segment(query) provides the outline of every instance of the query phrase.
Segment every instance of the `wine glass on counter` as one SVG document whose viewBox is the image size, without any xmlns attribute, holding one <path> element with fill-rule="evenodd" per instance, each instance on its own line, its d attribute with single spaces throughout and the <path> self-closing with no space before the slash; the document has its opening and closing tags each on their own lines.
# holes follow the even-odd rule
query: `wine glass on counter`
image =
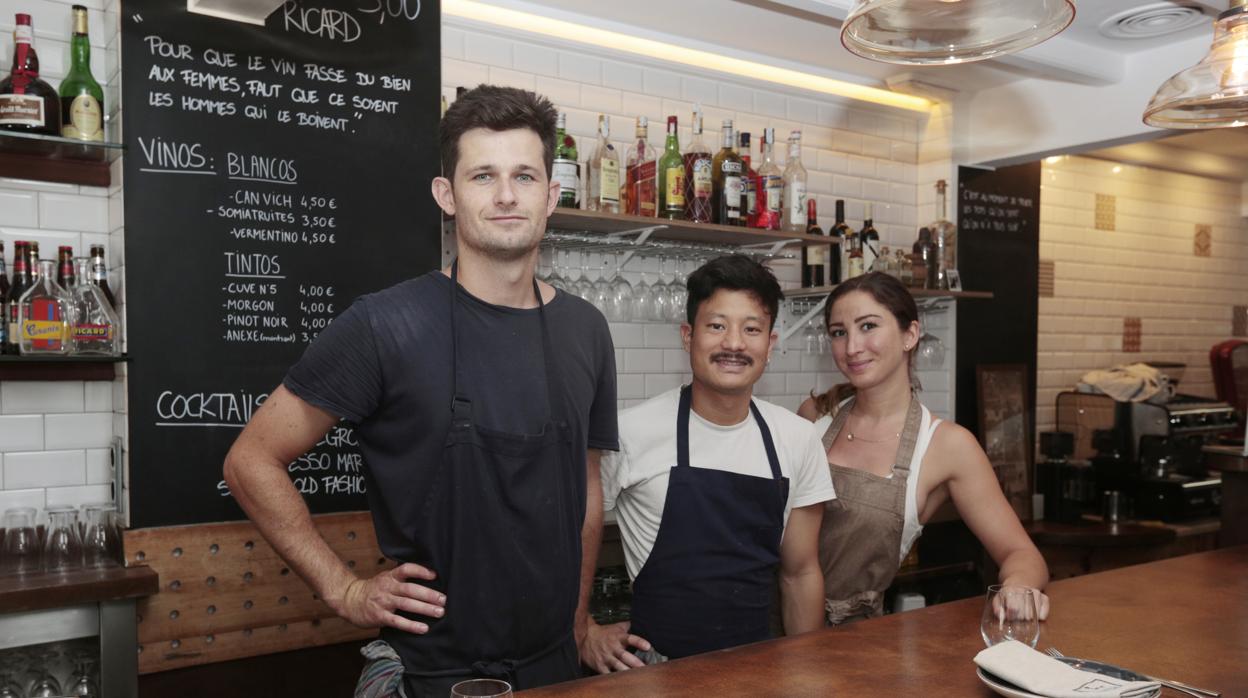
<svg viewBox="0 0 1248 698">
<path fill-rule="evenodd" d="M 494 679 L 473 679 L 456 683 L 451 689 L 451 698 L 508 698 L 513 695 L 512 687 L 507 682 Z"/>
<path fill-rule="evenodd" d="M 1015 586 L 990 585 L 987 592 L 980 626 L 982 639 L 990 647 L 1004 641 L 1015 640 L 1034 648 L 1039 638 L 1040 626 L 1033 592 L 1030 588 Z"/>
</svg>

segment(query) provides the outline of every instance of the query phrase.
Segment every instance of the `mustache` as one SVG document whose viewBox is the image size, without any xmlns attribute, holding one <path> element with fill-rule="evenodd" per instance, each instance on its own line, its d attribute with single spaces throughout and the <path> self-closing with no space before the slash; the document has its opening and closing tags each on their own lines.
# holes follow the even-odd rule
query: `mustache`
<svg viewBox="0 0 1248 698">
<path fill-rule="evenodd" d="M 733 360 L 742 362 L 749 366 L 754 364 L 754 359 L 746 354 L 731 352 L 720 352 L 712 354 L 710 358 L 712 362 L 723 360 Z"/>
</svg>

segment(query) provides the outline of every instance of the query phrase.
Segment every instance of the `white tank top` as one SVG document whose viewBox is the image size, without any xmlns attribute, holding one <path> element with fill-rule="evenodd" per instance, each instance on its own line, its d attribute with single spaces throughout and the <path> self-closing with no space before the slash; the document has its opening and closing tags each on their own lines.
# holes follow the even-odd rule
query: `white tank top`
<svg viewBox="0 0 1248 698">
<path fill-rule="evenodd" d="M 915 542 L 922 533 L 923 525 L 918 521 L 917 504 L 917 486 L 923 458 L 931 442 L 932 436 L 942 420 L 934 417 L 926 407 L 922 405 L 922 416 L 920 428 L 910 466 L 906 488 L 904 517 L 899 556 L 899 560 L 904 560 Z M 814 424 L 817 434 L 822 438 L 833 421 L 832 415 L 826 414 L 816 420 Z"/>
</svg>

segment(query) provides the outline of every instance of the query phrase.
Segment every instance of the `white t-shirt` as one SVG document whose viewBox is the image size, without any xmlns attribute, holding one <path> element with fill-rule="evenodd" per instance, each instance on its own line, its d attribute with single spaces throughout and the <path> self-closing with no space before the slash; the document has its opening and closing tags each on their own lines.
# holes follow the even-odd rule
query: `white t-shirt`
<svg viewBox="0 0 1248 698">
<path fill-rule="evenodd" d="M 934 417 L 925 406 L 922 406 L 922 418 L 910 467 L 907 481 L 904 508 L 903 527 L 900 548 L 900 559 L 904 560 L 915 542 L 921 534 L 924 527 L 919 521 L 917 513 L 917 486 L 922 463 L 936 429 L 943 420 Z M 823 415 L 813 423 L 817 434 L 821 440 L 833 420 L 832 415 Z"/>
<path fill-rule="evenodd" d="M 605 510 L 615 509 L 630 579 L 637 577 L 657 538 L 666 499 L 670 470 L 677 464 L 676 427 L 680 389 L 674 389 L 619 413 L 620 451 L 603 455 L 601 470 Z M 789 492 L 784 514 L 785 524 L 792 509 L 831 500 L 835 495 L 824 451 L 812 423 L 781 407 L 755 398 L 754 402 L 770 430 L 783 476 L 789 478 Z M 689 423 L 690 465 L 768 478 L 772 477 L 762 436 L 752 414 L 734 426 L 718 426 L 691 412 Z"/>
</svg>

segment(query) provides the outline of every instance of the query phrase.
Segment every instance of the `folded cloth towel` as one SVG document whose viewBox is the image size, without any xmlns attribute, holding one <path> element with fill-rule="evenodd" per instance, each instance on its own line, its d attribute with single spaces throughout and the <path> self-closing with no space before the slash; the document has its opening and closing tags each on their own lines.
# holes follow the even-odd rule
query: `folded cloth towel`
<svg viewBox="0 0 1248 698">
<path fill-rule="evenodd" d="M 980 668 L 1027 691 L 1049 698 L 1135 698 L 1149 695 L 1158 690 L 1160 685 L 1156 682 L 1128 681 L 1081 670 L 1041 653 L 1018 641 L 1011 640 L 997 644 L 978 653 L 974 660 Z"/>
<path fill-rule="evenodd" d="M 1116 366 L 1110 369 L 1089 371 L 1082 376 L 1077 388 L 1082 392 L 1103 393 L 1120 402 L 1150 402 L 1162 404 L 1174 395 L 1175 389 L 1166 375 L 1155 368 L 1142 363 Z"/>
<path fill-rule="evenodd" d="M 396 651 L 386 641 L 376 640 L 362 648 L 360 652 L 366 659 L 366 664 L 357 683 L 353 698 L 406 698 L 403 685 L 404 667 Z"/>
</svg>

